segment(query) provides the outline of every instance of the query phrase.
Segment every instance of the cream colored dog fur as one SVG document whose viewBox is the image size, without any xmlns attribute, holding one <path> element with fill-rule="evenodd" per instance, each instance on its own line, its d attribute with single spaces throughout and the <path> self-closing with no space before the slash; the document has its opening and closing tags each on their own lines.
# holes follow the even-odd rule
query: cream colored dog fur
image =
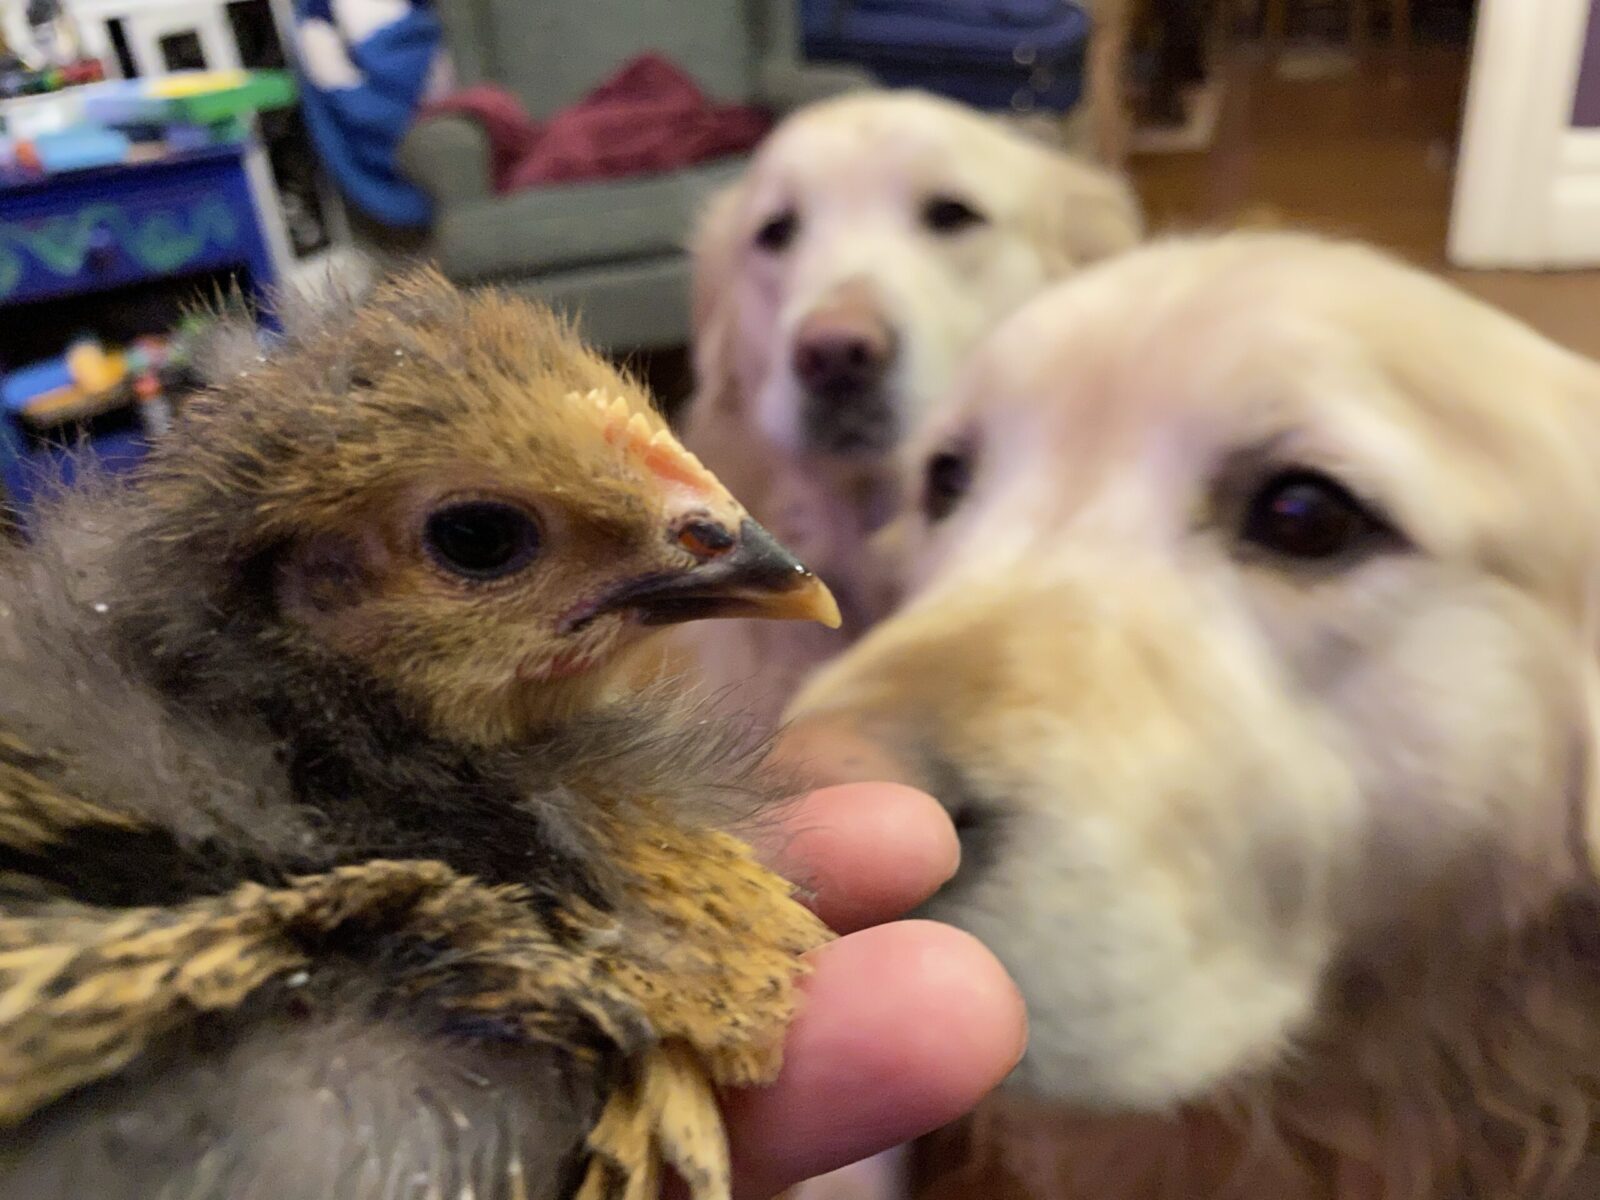
<svg viewBox="0 0 1600 1200">
<path fill-rule="evenodd" d="M 714 686 L 758 681 L 738 689 L 739 703 L 774 715 L 802 673 L 866 626 L 882 606 L 864 569 L 863 541 L 893 504 L 892 454 L 902 438 L 914 433 L 976 340 L 1043 286 L 1137 241 L 1138 208 L 1124 183 L 958 104 L 919 93 L 866 92 L 817 104 L 788 119 L 765 143 L 745 175 L 708 206 L 695 245 L 695 358 L 699 386 L 686 417 L 685 440 L 771 530 L 835 587 L 847 620 L 844 636 L 791 628 L 761 630 L 752 621 L 692 631 Z M 844 404 L 844 424 L 871 406 L 879 418 L 853 448 L 831 445 L 829 420 L 807 421 L 808 392 L 797 368 L 797 352 L 819 324 L 872 340 L 882 376 Z"/>
<path fill-rule="evenodd" d="M 966 847 L 962 870 L 927 911 L 984 937 L 1014 973 L 1030 1004 L 1032 1039 L 1014 1090 L 1060 1107 L 1053 1152 L 1029 1167 L 1037 1194 L 1059 1200 L 1592 1197 L 1600 1194 L 1600 887 L 1597 883 L 1597 614 L 1600 603 L 1600 369 L 1447 286 L 1362 248 L 1289 235 L 1243 235 L 1151 245 L 1048 291 L 1006 322 L 974 355 L 948 409 L 920 437 L 910 460 L 925 502 L 893 530 L 910 600 L 802 691 L 792 751 L 824 778 L 895 771 L 935 792 L 952 811 Z M 838 766 L 865 735 L 877 759 Z"/>
</svg>

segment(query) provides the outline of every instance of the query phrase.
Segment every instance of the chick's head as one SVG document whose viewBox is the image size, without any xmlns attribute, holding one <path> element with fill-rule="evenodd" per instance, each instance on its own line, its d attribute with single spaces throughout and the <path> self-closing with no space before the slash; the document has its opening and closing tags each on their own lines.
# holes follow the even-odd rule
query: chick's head
<svg viewBox="0 0 1600 1200">
<path fill-rule="evenodd" d="M 218 588 L 254 590 L 267 634 L 291 653 L 326 655 L 373 678 L 441 735 L 482 744 L 501 740 L 593 699 L 652 627 L 706 617 L 761 616 L 838 621 L 828 590 L 775 542 L 705 468 L 679 445 L 638 385 L 581 345 L 557 317 L 530 301 L 495 291 L 464 293 L 426 270 L 383 284 L 362 304 L 290 333 L 283 348 L 249 362 L 191 403 L 175 435 L 156 451 L 147 482 L 168 551 L 218 572 Z"/>
</svg>

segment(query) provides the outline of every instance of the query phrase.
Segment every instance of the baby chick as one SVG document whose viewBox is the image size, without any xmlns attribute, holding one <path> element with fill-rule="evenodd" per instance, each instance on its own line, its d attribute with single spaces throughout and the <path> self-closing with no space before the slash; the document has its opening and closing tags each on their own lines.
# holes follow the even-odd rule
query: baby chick
<svg viewBox="0 0 1600 1200">
<path fill-rule="evenodd" d="M 641 694 L 626 681 L 652 627 L 729 614 L 838 621 L 832 599 L 672 437 L 640 392 L 530 302 L 492 292 L 464 295 L 428 271 L 382 285 L 365 302 L 299 322 L 270 357 L 254 356 L 199 398 L 131 484 L 105 482 L 60 498 L 33 521 L 33 544 L 0 560 L 0 1197 L 354 1199 L 654 1198 L 666 1165 L 702 1200 L 729 1195 L 727 1152 L 712 1088 L 773 1078 L 806 952 L 828 935 L 727 829 L 771 794 L 753 749 L 659 687 Z"/>
</svg>

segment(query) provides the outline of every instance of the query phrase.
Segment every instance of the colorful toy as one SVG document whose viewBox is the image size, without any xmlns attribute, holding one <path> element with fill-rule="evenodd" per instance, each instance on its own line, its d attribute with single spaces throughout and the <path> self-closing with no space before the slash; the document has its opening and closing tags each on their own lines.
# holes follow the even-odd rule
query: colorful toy
<svg viewBox="0 0 1600 1200">
<path fill-rule="evenodd" d="M 45 134 L 31 140 L 31 145 L 36 169 L 51 173 L 79 170 L 125 162 L 131 147 L 130 139 L 119 131 L 80 125 L 54 133 Z"/>
<path fill-rule="evenodd" d="M 128 162 L 135 141 L 160 140 L 171 150 L 187 150 L 245 138 L 251 114 L 292 105 L 297 94 L 291 74 L 283 71 L 183 71 L 153 79 L 100 81 L 11 104 L 5 115 L 5 149 L 0 152 L 0 171 L 52 174 Z"/>
<path fill-rule="evenodd" d="M 98 59 L 85 59 L 58 67 L 53 67 L 42 70 L 30 70 L 18 65 L 0 66 L 0 99 L 42 95 L 100 81 L 106 79 L 104 66 Z"/>
<path fill-rule="evenodd" d="M 97 339 L 83 338 L 69 346 L 65 358 L 75 383 L 86 392 L 97 392 L 107 390 L 119 383 L 127 373 L 126 359 L 120 352 L 108 351 Z"/>
<path fill-rule="evenodd" d="M 95 417 L 128 406 L 136 406 L 140 422 L 147 433 L 159 433 L 170 425 L 174 408 L 172 398 L 193 387 L 190 345 L 206 322 L 202 317 L 189 317 L 169 334 L 141 336 L 124 348 L 108 348 L 92 336 L 74 342 L 63 356 L 11 373 L 0 387 L 0 407 L 17 414 L 29 427 L 40 430 Z"/>
<path fill-rule="evenodd" d="M 121 351 L 109 350 L 96 339 L 86 337 L 74 342 L 63 356 L 11 374 L 6 381 L 3 395 L 4 407 L 18 413 L 31 426 L 44 427 L 110 410 L 121 403 L 116 391 L 129 374 L 126 357 Z"/>
<path fill-rule="evenodd" d="M 292 76 L 286 71 L 181 71 L 152 79 L 116 81 L 94 86 L 82 93 L 85 119 L 110 127 L 183 124 L 211 126 L 232 124 L 254 113 L 286 107 L 295 102 L 296 90 Z"/>
</svg>

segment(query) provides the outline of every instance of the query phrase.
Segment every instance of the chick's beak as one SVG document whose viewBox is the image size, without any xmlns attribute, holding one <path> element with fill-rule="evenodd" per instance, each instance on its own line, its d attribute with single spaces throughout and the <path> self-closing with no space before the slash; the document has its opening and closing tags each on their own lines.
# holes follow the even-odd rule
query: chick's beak
<svg viewBox="0 0 1600 1200">
<path fill-rule="evenodd" d="M 718 537 L 699 564 L 680 571 L 656 573 L 621 585 L 605 600 L 605 609 L 630 609 L 647 625 L 664 625 L 703 619 L 740 617 L 816 621 L 832 629 L 842 622 L 837 603 L 827 587 L 755 521 L 745 518 L 733 536 L 716 526 Z"/>
</svg>

